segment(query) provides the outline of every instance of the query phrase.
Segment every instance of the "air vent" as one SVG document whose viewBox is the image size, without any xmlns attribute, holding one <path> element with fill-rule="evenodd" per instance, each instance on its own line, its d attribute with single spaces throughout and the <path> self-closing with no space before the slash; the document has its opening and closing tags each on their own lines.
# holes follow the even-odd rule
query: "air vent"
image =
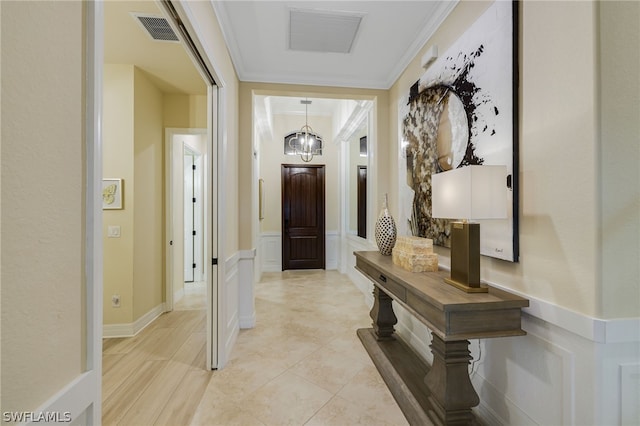
<svg viewBox="0 0 640 426">
<path fill-rule="evenodd" d="M 152 39 L 157 41 L 180 42 L 177 36 L 166 19 L 164 17 L 135 13 L 131 14 L 136 20 L 147 32 Z"/>
<path fill-rule="evenodd" d="M 364 16 L 360 13 L 329 11 L 290 9 L 290 31 L 289 46 L 290 50 L 317 52 L 350 53 L 361 22 Z"/>
</svg>

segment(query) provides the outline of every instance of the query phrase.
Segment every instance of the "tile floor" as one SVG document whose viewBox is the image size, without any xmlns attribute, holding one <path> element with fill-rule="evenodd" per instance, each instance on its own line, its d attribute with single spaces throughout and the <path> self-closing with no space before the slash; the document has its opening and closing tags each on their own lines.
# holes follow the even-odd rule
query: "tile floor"
<svg viewBox="0 0 640 426">
<path fill-rule="evenodd" d="M 177 311 L 164 315 L 133 339 L 106 339 L 105 344 L 105 375 L 112 375 L 120 369 L 119 362 L 138 369 L 133 373 L 151 383 L 135 394 L 136 386 L 126 381 L 117 385 L 113 379 L 102 381 L 111 389 L 105 393 L 112 404 L 104 404 L 106 424 L 267 425 L 407 425 L 405 419 L 356 335 L 356 329 L 371 326 L 363 294 L 346 277 L 334 271 L 287 271 L 282 273 L 266 273 L 255 289 L 257 322 L 255 329 L 241 330 L 228 364 L 223 370 L 210 372 L 193 366 L 201 362 L 204 345 L 202 310 Z M 158 338 L 177 335 L 167 326 L 175 323 L 184 323 L 189 334 L 180 345 L 173 342 L 170 349 L 157 342 Z M 175 308 L 197 309 L 198 296 L 187 295 Z M 136 346 L 147 348 L 137 361 L 126 361 Z M 116 404 L 118 416 L 114 416 L 113 399 L 123 391 L 126 401 Z M 164 389 L 153 384 L 161 380 L 168 382 Z M 175 321 L 167 321 L 170 316 L 182 317 Z M 140 336 L 155 331 L 156 337 Z M 160 354 L 153 355 L 151 350 L 159 350 Z M 153 376 L 154 367 L 161 367 Z"/>
</svg>

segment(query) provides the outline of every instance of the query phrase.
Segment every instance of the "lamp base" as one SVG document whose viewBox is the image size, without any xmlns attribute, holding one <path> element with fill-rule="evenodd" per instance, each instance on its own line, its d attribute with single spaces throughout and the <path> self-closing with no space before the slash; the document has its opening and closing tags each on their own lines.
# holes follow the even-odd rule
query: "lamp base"
<svg viewBox="0 0 640 426">
<path fill-rule="evenodd" d="M 450 278 L 445 278 L 445 282 L 455 287 L 468 293 L 487 293 L 489 288 L 481 286 L 480 281 L 480 225 L 477 223 L 471 223 L 466 222 L 451 222 L 451 269 Z"/>
<path fill-rule="evenodd" d="M 444 281 L 448 284 L 468 293 L 487 293 L 488 291 L 488 287 L 484 286 L 476 287 L 472 287 L 463 283 L 458 282 L 448 278 L 444 278 Z"/>
</svg>

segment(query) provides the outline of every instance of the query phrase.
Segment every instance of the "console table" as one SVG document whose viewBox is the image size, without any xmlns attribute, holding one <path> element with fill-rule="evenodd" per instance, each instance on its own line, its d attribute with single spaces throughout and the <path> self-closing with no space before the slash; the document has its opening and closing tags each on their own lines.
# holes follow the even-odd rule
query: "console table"
<svg viewBox="0 0 640 426">
<path fill-rule="evenodd" d="M 470 339 L 518 336 L 526 334 L 521 328 L 521 308 L 529 306 L 529 300 L 490 286 L 488 293 L 466 293 L 443 282 L 448 275 L 446 271 L 414 273 L 393 264 L 391 256 L 383 256 L 378 251 L 354 252 L 356 259 L 356 269 L 374 282 L 374 304 L 370 314 L 374 328 L 358 329 L 357 334 L 377 367 L 410 424 L 414 425 L 443 424 L 475 424 L 475 419 L 471 409 L 479 403 L 479 398 L 471 382 L 468 372 L 468 365 L 472 359 L 468 347 Z M 431 349 L 434 362 L 429 366 L 407 345 L 394 337 L 394 326 L 397 322 L 392 305 L 393 299 L 428 327 L 432 335 Z"/>
</svg>

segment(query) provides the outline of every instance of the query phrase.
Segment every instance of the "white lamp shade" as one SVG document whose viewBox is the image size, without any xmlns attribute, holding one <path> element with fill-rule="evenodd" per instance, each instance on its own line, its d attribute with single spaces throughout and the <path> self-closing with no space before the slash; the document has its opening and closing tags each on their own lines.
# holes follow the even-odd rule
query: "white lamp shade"
<svg viewBox="0 0 640 426">
<path fill-rule="evenodd" d="M 507 186 L 506 179 L 507 173 L 506 166 L 467 166 L 464 167 L 432 175 L 432 217 L 437 218 L 460 219 L 501 219 L 507 217 Z"/>
</svg>

